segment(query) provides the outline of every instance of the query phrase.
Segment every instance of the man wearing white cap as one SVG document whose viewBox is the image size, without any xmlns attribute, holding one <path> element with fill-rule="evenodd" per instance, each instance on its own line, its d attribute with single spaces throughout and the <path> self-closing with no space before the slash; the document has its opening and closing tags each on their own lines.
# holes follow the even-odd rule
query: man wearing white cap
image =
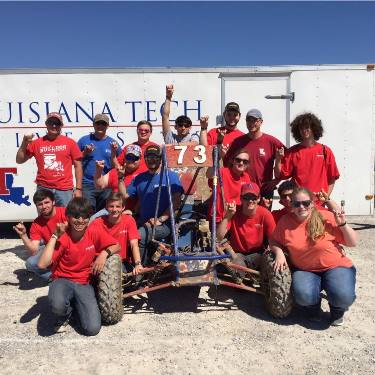
<svg viewBox="0 0 375 375">
<path fill-rule="evenodd" d="M 17 152 L 16 159 L 16 164 L 23 164 L 33 156 L 37 164 L 37 174 L 36 178 L 37 190 L 42 189 L 47 189 L 54 193 L 56 206 L 62 206 L 66 207 L 73 195 L 73 182 L 72 167 L 74 165 L 76 185 L 74 196 L 81 196 L 82 184 L 82 165 L 81 161 L 82 155 L 76 142 L 70 138 L 61 135 L 61 130 L 63 126 L 62 116 L 56 112 L 48 113 L 46 121 L 47 133 L 44 137 L 33 140 L 33 134 L 24 135 L 22 143 Z"/>
</svg>

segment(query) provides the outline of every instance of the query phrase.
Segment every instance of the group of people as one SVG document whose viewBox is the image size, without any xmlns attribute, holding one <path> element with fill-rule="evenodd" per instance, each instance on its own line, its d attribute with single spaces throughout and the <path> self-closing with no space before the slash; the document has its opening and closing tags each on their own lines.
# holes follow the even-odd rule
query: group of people
<svg viewBox="0 0 375 375">
<path fill-rule="evenodd" d="M 156 240 L 166 239 L 171 234 L 170 205 L 167 188 L 167 178 L 170 184 L 173 210 L 179 210 L 184 190 L 178 174 L 170 169 L 164 173 L 158 198 L 162 153 L 160 145 L 150 139 L 154 128 L 148 120 L 137 123 L 137 140 L 122 149 L 117 142 L 106 134 L 110 122 L 107 114 L 97 114 L 93 120 L 94 132 L 79 139 L 78 143 L 62 134 L 63 120 L 60 113 L 48 113 L 46 121 L 47 134 L 33 141 L 33 135 L 25 135 L 16 157 L 17 163 L 24 163 L 33 156 L 37 162 L 36 191 L 33 198 L 39 215 L 31 225 L 29 237 L 23 222 L 14 227 L 31 255 L 26 262 L 26 268 L 50 282 L 48 297 L 53 311 L 57 318 L 55 332 L 63 332 L 74 309 L 77 313 L 83 334 L 96 335 L 101 327 L 100 315 L 92 284 L 97 274 L 101 272 L 108 257 L 117 252 L 121 256 L 124 270 L 137 276 L 150 261 L 152 253 L 148 245 L 153 235 Z M 356 246 L 356 234 L 346 221 L 344 212 L 329 198 L 340 173 L 330 147 L 317 142 L 323 134 L 322 122 L 312 113 L 300 114 L 291 124 L 291 132 L 297 144 L 288 149 L 277 138 L 262 132 L 263 116 L 259 109 L 250 109 L 246 115 L 247 134 L 236 128 L 241 117 L 239 105 L 234 102 L 227 103 L 223 115 L 224 125 L 208 130 L 209 118 L 204 115 L 200 120 L 200 132 L 192 132 L 192 120 L 186 116 L 176 117 L 173 131 L 170 122 L 170 105 L 174 92 L 174 85 L 167 85 L 165 102 L 162 111 L 162 134 L 166 144 L 194 143 L 204 145 L 217 145 L 222 162 L 216 201 L 217 236 L 219 241 L 228 238 L 233 249 L 247 266 L 257 268 L 262 252 L 271 250 L 275 255 L 274 270 L 281 273 L 288 263 L 292 271 L 292 289 L 296 304 L 302 307 L 312 320 L 320 317 L 321 289 L 326 291 L 330 307 L 332 325 L 342 325 L 344 313 L 355 300 L 355 269 L 341 245 Z M 274 191 L 277 187 L 283 209 L 271 211 Z M 207 168 L 208 186 L 212 186 L 213 168 Z M 213 214 L 212 196 L 207 211 L 207 218 Z M 75 186 L 72 172 L 74 168 Z"/>
</svg>

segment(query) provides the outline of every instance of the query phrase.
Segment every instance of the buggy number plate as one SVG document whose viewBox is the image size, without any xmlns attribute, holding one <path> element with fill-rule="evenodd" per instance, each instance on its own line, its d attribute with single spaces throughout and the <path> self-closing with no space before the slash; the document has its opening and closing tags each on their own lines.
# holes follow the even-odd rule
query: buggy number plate
<svg viewBox="0 0 375 375">
<path fill-rule="evenodd" d="M 180 167 L 205 167 L 212 166 L 212 146 L 206 146 L 194 144 L 180 144 L 174 145 L 167 145 L 166 147 L 168 166 L 173 168 Z"/>
<path fill-rule="evenodd" d="M 179 261 L 178 264 L 178 269 L 180 273 L 192 272 L 197 271 L 201 271 L 206 270 L 209 262 L 208 260 L 188 260 L 186 261 Z"/>
</svg>

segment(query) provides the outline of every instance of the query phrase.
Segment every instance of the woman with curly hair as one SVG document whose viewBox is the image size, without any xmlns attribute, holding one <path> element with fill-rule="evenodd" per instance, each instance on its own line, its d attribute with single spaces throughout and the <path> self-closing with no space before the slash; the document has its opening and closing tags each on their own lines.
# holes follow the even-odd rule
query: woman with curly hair
<svg viewBox="0 0 375 375">
<path fill-rule="evenodd" d="M 274 267 L 275 271 L 283 270 L 287 263 L 284 251 L 289 257 L 289 262 L 292 269 L 292 289 L 296 304 L 303 307 L 311 319 L 319 319 L 321 298 L 320 293 L 322 289 L 326 291 L 331 313 L 331 325 L 337 326 L 343 324 L 344 313 L 355 300 L 355 290 L 356 270 L 351 260 L 345 256 L 344 250 L 340 244 L 350 247 L 356 246 L 357 238 L 355 231 L 347 224 L 344 213 L 337 209 L 337 205 L 330 201 L 328 208 L 333 211 L 315 209 L 313 201 L 313 195 L 308 189 L 298 188 L 293 191 L 291 212 L 283 216 L 279 221 L 271 237 L 270 246 L 275 255 Z"/>
<path fill-rule="evenodd" d="M 298 186 L 306 188 L 315 193 L 317 193 L 323 190 L 330 195 L 334 187 L 335 182 L 340 176 L 333 153 L 329 147 L 317 142 L 323 136 L 323 129 L 321 120 L 311 113 L 305 113 L 296 117 L 291 124 L 291 131 L 294 138 L 298 143 L 285 152 L 283 148 L 279 149 L 276 156 L 275 169 L 274 173 L 276 178 L 287 179 L 291 178 Z M 314 200 L 319 204 L 319 202 L 314 196 Z"/>
</svg>

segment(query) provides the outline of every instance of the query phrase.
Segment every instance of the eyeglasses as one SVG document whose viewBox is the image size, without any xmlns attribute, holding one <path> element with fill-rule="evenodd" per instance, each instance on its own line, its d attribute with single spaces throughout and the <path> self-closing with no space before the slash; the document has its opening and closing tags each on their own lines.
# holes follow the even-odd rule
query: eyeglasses
<svg viewBox="0 0 375 375">
<path fill-rule="evenodd" d="M 252 194 L 249 194 L 241 196 L 241 200 L 242 199 L 246 201 L 252 201 L 254 202 L 258 200 L 258 196 Z"/>
<path fill-rule="evenodd" d="M 247 165 L 249 164 L 249 160 L 245 159 L 238 158 L 234 158 L 234 161 L 239 164 L 244 163 L 242 164 Z"/>
<path fill-rule="evenodd" d="M 50 119 L 46 121 L 46 125 L 51 126 L 62 126 L 61 122 L 58 120 Z"/>
<path fill-rule="evenodd" d="M 145 134 L 152 132 L 148 129 L 138 129 L 136 130 L 140 133 L 147 133 Z"/>
<path fill-rule="evenodd" d="M 136 155 L 128 154 L 125 156 L 125 160 L 127 161 L 131 161 L 134 162 L 140 160 L 140 157 L 134 156 Z"/>
<path fill-rule="evenodd" d="M 104 121 L 97 121 L 99 122 L 95 122 L 94 125 L 101 126 L 108 126 L 108 124 Z"/>
<path fill-rule="evenodd" d="M 85 217 L 80 214 L 75 214 L 77 215 L 73 215 L 72 218 L 76 220 L 82 219 L 84 221 L 89 221 L 90 218 L 89 217 Z"/>
<path fill-rule="evenodd" d="M 179 123 L 175 125 L 179 128 L 189 128 L 193 125 L 185 123 L 184 123 Z"/>
<path fill-rule="evenodd" d="M 308 208 L 311 204 L 312 201 L 310 200 L 306 200 L 302 201 L 293 201 L 292 203 L 292 207 L 297 208 L 301 207 L 302 205 L 304 208 Z"/>
</svg>

